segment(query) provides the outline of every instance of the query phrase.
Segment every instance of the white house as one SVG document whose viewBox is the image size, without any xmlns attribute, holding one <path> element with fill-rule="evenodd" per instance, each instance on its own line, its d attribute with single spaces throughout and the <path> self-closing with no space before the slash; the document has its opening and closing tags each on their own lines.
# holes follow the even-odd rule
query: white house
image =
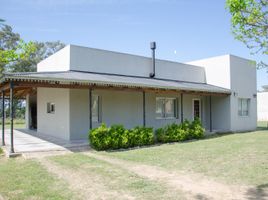
<svg viewBox="0 0 268 200">
<path fill-rule="evenodd" d="M 258 121 L 268 121 L 268 85 L 264 86 L 263 87 L 264 91 L 258 92 L 257 97 L 257 109 Z"/>
<path fill-rule="evenodd" d="M 58 52 L 39 63 L 37 67 L 37 72 L 31 73 L 19 73 L 5 74 L 1 81 L 1 90 L 3 96 L 18 97 L 26 96 L 27 104 L 26 114 L 27 128 L 35 129 L 39 132 L 68 140 L 87 139 L 89 129 L 96 127 L 103 123 L 108 125 L 121 124 L 128 128 L 136 126 L 144 126 L 157 128 L 174 122 L 179 123 L 186 119 L 191 120 L 195 117 L 199 117 L 207 131 L 218 132 L 255 130 L 257 118 L 256 85 L 256 68 L 254 62 L 232 55 L 227 55 L 200 60 L 187 63 L 181 63 L 128 54 L 72 45 L 68 45 Z"/>
</svg>

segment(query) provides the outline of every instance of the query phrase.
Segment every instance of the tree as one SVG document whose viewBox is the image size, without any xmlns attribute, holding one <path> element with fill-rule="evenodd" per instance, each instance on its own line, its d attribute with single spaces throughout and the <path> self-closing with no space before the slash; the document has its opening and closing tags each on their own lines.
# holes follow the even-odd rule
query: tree
<svg viewBox="0 0 268 200">
<path fill-rule="evenodd" d="M 58 41 L 54 42 L 43 42 L 31 41 L 27 43 L 23 41 L 18 33 L 14 33 L 11 27 L 5 24 L 0 31 L 0 72 L 32 72 L 36 70 L 37 63 L 51 55 L 65 46 L 64 44 Z"/>
<path fill-rule="evenodd" d="M 257 54 L 268 55 L 268 0 L 227 0 L 226 2 L 227 8 L 232 16 L 231 20 L 232 24 L 232 31 L 234 34 L 236 39 L 241 41 L 250 49 L 252 54 Z M 260 67 L 268 67 L 267 63 L 261 62 L 257 65 Z"/>
<path fill-rule="evenodd" d="M 59 41 L 51 42 L 40 42 L 34 41 L 32 43 L 34 50 L 33 52 L 27 54 L 23 54 L 25 55 L 23 58 L 19 59 L 12 64 L 9 69 L 10 69 L 11 72 L 32 72 L 36 71 L 37 64 L 49 56 L 53 54 L 64 47 L 65 45 Z M 31 47 L 28 46 L 28 50 L 31 50 Z"/>
<path fill-rule="evenodd" d="M 12 28 L 10 26 L 4 25 L 0 32 L 0 70 L 1 76 L 4 71 L 10 71 L 9 67 L 16 62 L 20 60 L 24 60 L 27 58 L 36 51 L 36 48 L 33 42 L 29 42 L 27 43 L 22 40 L 18 34 L 12 32 Z"/>
<path fill-rule="evenodd" d="M 3 25 L 0 31 L 0 69 L 1 77 L 3 72 L 31 72 L 36 71 L 37 63 L 59 50 L 65 46 L 64 44 L 58 41 L 54 42 L 39 42 L 35 41 L 25 42 L 23 41 L 18 33 L 14 33 L 11 27 L 7 25 Z M 16 111 L 15 116 L 21 118 L 24 116 L 25 110 L 25 104 L 23 100 L 15 99 L 14 106 Z"/>
</svg>

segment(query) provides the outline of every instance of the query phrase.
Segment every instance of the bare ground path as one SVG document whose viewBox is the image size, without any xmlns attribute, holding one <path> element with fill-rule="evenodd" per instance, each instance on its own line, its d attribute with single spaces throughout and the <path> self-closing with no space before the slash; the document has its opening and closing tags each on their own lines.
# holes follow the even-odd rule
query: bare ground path
<svg viewBox="0 0 268 200">
<path fill-rule="evenodd" d="M 131 162 L 99 155 L 89 152 L 85 152 L 84 154 L 91 157 L 104 161 L 130 171 L 140 176 L 148 179 L 154 181 L 158 181 L 166 184 L 174 189 L 180 190 L 186 193 L 184 194 L 190 194 L 185 198 L 194 199 L 233 199 L 237 200 L 242 199 L 247 199 L 247 191 L 251 189 L 250 187 L 233 185 L 226 185 L 207 178 L 197 174 L 190 174 L 187 171 L 187 175 L 182 173 L 174 172 L 168 172 L 160 168 L 148 165 L 138 164 Z"/>
<path fill-rule="evenodd" d="M 38 159 L 41 164 L 51 173 L 55 175 L 57 177 L 65 181 L 69 184 L 70 189 L 75 193 L 79 200 L 80 199 L 119 199 L 117 200 L 124 199 L 133 199 L 135 198 L 130 195 L 132 194 L 127 194 L 124 190 L 124 192 L 119 191 L 111 190 L 103 184 L 101 179 L 98 178 L 98 176 L 94 176 L 90 175 L 90 176 L 85 172 L 81 170 L 77 169 L 75 170 L 63 167 L 56 164 L 52 161 L 48 160 L 46 157 L 42 157 Z"/>
</svg>

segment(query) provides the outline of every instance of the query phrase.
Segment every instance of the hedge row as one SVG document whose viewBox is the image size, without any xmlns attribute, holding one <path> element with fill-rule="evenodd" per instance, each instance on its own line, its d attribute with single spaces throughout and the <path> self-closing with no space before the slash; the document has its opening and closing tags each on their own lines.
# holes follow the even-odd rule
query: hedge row
<svg viewBox="0 0 268 200">
<path fill-rule="evenodd" d="M 138 146 L 149 145 L 154 143 L 154 137 L 153 128 L 137 127 L 136 127 L 132 129 L 126 129 L 121 125 L 114 125 L 109 128 L 104 124 L 103 124 L 99 127 L 91 130 L 89 134 L 89 138 L 91 146 L 96 149 L 98 150 L 117 149 L 122 148 L 126 148 Z"/>
<path fill-rule="evenodd" d="M 174 123 L 166 126 L 162 128 L 157 129 L 156 132 L 156 136 L 157 142 L 163 143 L 172 142 L 176 142 L 194 139 L 199 139 L 203 137 L 204 137 L 204 133 L 205 131 L 199 119 L 197 117 L 194 121 L 190 122 L 187 120 L 180 124 L 179 125 Z"/>
<path fill-rule="evenodd" d="M 174 123 L 158 129 L 155 132 L 155 136 L 154 133 L 153 128 L 140 127 L 136 127 L 132 129 L 126 129 L 121 125 L 115 125 L 108 127 L 104 124 L 97 128 L 93 129 L 89 132 L 89 137 L 90 143 L 93 148 L 97 150 L 104 150 L 113 149 L 128 148 L 138 146 L 150 145 L 156 142 L 162 143 L 183 141 L 193 139 L 198 139 L 204 137 L 204 130 L 199 119 L 195 119 L 193 122 L 185 121 L 179 125 Z"/>
</svg>

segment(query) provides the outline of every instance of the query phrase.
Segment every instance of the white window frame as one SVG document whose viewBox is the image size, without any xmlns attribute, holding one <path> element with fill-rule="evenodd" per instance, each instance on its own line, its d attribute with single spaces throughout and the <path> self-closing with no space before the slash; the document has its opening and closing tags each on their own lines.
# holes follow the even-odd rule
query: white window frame
<svg viewBox="0 0 268 200">
<path fill-rule="evenodd" d="M 249 117 L 250 115 L 250 105 L 251 99 L 249 98 L 238 98 L 238 108 L 237 112 L 239 117 Z M 241 113 L 239 112 L 240 102 L 242 105 L 242 101 L 245 100 L 247 101 L 247 115 L 243 115 L 243 108 L 242 106 Z"/>
<path fill-rule="evenodd" d="M 91 108 L 92 112 L 92 122 L 99 123 L 101 123 L 101 97 L 99 95 L 95 94 L 93 94 L 92 97 L 92 110 Z M 97 108 L 98 106 L 97 110 L 98 109 L 96 113 L 97 113 L 97 116 L 94 116 L 93 113 L 93 98 L 96 97 L 97 97 L 97 105 L 98 103 Z"/>
<path fill-rule="evenodd" d="M 51 102 L 47 102 L 47 114 L 54 114 L 55 112 L 55 103 Z"/>
<path fill-rule="evenodd" d="M 174 117 L 166 117 L 166 113 L 164 109 L 164 116 L 161 117 L 157 116 L 156 115 L 156 119 L 178 119 L 178 98 L 174 97 L 156 97 L 155 106 L 155 116 L 156 114 L 157 104 L 157 100 L 162 100 L 166 101 L 169 100 L 173 100 L 174 102 Z M 165 105 L 164 108 L 165 110 Z"/>
<path fill-rule="evenodd" d="M 201 113 L 202 109 L 201 110 L 202 105 L 201 104 L 202 102 L 200 98 L 195 98 L 193 99 L 192 100 L 192 117 L 193 121 L 195 117 L 194 114 L 194 101 L 199 101 L 199 109 L 200 117 L 199 118 L 201 122 L 202 119 L 202 111 Z"/>
</svg>

